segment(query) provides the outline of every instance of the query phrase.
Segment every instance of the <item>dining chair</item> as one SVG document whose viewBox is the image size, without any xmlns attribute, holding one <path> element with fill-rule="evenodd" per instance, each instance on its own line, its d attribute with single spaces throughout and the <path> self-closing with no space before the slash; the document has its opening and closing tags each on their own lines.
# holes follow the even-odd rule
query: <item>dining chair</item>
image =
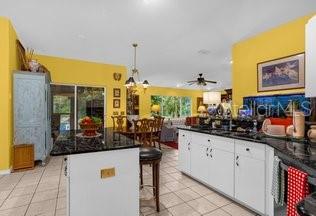
<svg viewBox="0 0 316 216">
<path fill-rule="evenodd" d="M 156 147 L 156 143 L 157 141 L 160 151 L 161 149 L 161 133 L 164 121 L 164 117 L 159 116 L 155 116 L 154 121 L 153 134 L 152 132 L 150 142 L 154 145 L 152 146 Z"/>
<path fill-rule="evenodd" d="M 126 125 L 127 125 L 127 116 L 118 115 L 116 116 L 111 116 L 113 123 L 113 131 L 121 131 L 123 130 L 123 126 Z"/>
</svg>

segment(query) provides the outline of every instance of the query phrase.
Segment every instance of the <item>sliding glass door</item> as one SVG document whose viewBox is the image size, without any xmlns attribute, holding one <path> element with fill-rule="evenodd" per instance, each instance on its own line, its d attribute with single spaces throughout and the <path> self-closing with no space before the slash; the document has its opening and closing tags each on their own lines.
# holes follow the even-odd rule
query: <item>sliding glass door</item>
<svg viewBox="0 0 316 216">
<path fill-rule="evenodd" d="M 104 88 L 90 87 L 81 86 L 77 86 L 77 120 L 78 118 L 77 124 L 77 128 L 79 128 L 79 120 L 86 116 L 90 116 L 96 117 L 101 119 L 104 125 L 104 116 L 105 112 L 104 105 Z"/>
<path fill-rule="evenodd" d="M 96 117 L 101 119 L 104 126 L 105 118 L 104 120 L 105 112 L 105 88 L 101 87 L 83 86 L 71 85 L 67 85 L 51 84 L 52 102 L 52 129 L 53 137 L 56 138 L 61 131 L 79 129 L 79 120 L 85 116 Z"/>
</svg>

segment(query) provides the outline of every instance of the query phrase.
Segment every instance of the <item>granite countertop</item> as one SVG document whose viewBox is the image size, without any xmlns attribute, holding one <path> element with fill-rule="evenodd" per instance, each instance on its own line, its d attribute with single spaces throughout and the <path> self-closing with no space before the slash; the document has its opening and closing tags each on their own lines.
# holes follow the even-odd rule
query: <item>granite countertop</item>
<svg viewBox="0 0 316 216">
<path fill-rule="evenodd" d="M 113 131 L 113 128 L 104 128 L 104 130 L 100 130 L 97 137 L 83 137 L 80 130 L 76 130 L 64 131 L 60 133 L 53 146 L 53 148 L 50 154 L 53 156 L 65 155 L 86 153 L 102 151 L 107 151 L 124 149 L 133 148 L 138 148 L 140 145 L 132 139 Z"/>
<path fill-rule="evenodd" d="M 303 170 L 313 177 L 316 177 L 316 144 L 304 139 L 300 140 L 288 138 L 279 138 L 269 137 L 261 133 L 247 133 L 234 132 L 219 130 L 203 129 L 192 127 L 178 127 L 179 129 L 191 131 L 230 138 L 242 140 L 264 144 L 266 144 L 272 147 L 276 150 L 274 155 L 278 155 L 288 165 L 294 166 L 299 168 Z"/>
</svg>

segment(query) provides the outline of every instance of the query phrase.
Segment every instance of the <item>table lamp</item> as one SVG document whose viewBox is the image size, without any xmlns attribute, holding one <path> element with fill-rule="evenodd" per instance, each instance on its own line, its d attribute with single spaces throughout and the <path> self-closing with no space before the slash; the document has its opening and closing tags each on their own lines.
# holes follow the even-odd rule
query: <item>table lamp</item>
<svg viewBox="0 0 316 216">
<path fill-rule="evenodd" d="M 198 108 L 198 113 L 200 113 L 200 116 L 203 117 L 205 112 L 207 111 L 205 106 L 204 105 L 200 105 Z"/>
<path fill-rule="evenodd" d="M 211 92 L 211 91 L 209 92 L 203 92 L 203 104 L 208 104 L 208 106 L 207 110 L 210 115 L 214 115 L 217 107 L 217 105 L 221 103 L 221 92 L 215 92 L 217 91 Z"/>
<path fill-rule="evenodd" d="M 152 104 L 151 110 L 154 114 L 155 112 L 155 115 L 159 115 L 160 109 L 160 105 L 156 104 L 154 104 L 153 106 Z"/>
</svg>

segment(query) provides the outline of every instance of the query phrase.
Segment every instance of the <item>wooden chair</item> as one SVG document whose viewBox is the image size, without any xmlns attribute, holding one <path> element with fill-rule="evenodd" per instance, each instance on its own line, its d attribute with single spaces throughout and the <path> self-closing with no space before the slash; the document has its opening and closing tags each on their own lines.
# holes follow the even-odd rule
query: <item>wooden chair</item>
<svg viewBox="0 0 316 216">
<path fill-rule="evenodd" d="M 153 183 L 152 187 L 153 189 L 153 194 L 155 198 L 156 204 L 156 209 L 159 213 L 160 209 L 159 202 L 159 187 L 160 163 L 162 155 L 162 152 L 158 149 L 154 147 L 151 146 L 150 137 L 152 137 L 147 135 L 150 134 L 154 127 L 154 121 L 156 120 L 146 119 L 141 119 L 139 120 L 133 120 L 134 124 L 134 139 L 139 141 L 142 145 L 142 147 L 140 147 L 140 174 L 141 188 L 144 186 L 143 181 L 143 165 L 149 165 L 152 167 Z"/>
<path fill-rule="evenodd" d="M 113 123 L 113 131 L 121 131 L 123 130 L 123 126 L 126 125 L 127 125 L 127 116 L 117 115 L 119 116 L 111 116 Z"/>
<path fill-rule="evenodd" d="M 156 147 L 156 143 L 157 141 L 160 151 L 161 149 L 161 133 L 164 121 L 164 117 L 158 116 L 156 116 L 154 120 L 153 134 L 152 132 L 150 142 L 154 145 L 152 146 Z"/>
</svg>

